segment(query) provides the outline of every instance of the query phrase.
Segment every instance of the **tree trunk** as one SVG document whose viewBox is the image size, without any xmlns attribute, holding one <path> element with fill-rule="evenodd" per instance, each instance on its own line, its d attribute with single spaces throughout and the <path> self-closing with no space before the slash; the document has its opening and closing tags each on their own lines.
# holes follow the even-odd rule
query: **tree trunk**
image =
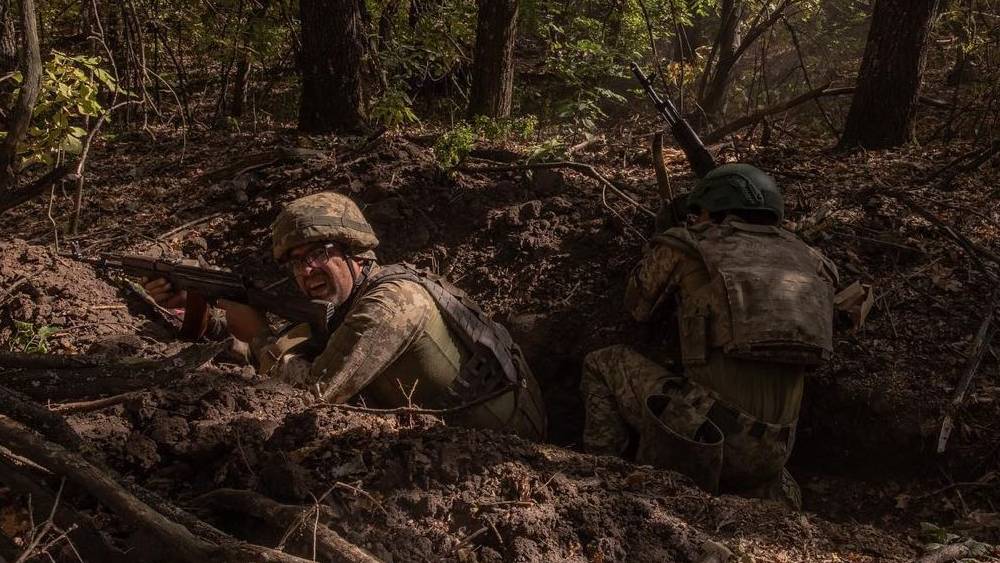
<svg viewBox="0 0 1000 563">
<path fill-rule="evenodd" d="M 469 107 L 468 112 L 470 116 L 483 115 L 490 117 L 508 117 L 511 112 L 513 88 L 514 60 L 514 45 L 518 7 L 518 0 L 478 0 L 478 8 L 477 27 Z"/>
<path fill-rule="evenodd" d="M 703 34 L 707 18 L 704 15 L 698 14 L 693 15 L 691 24 L 687 26 L 678 25 L 673 40 L 673 51 L 672 58 L 675 62 L 692 63 L 695 59 L 695 50 L 702 46 L 703 42 Z"/>
<path fill-rule="evenodd" d="M 0 74 L 6 74 L 17 70 L 17 43 L 16 30 L 11 5 L 11 0 L 0 0 Z"/>
<path fill-rule="evenodd" d="M 363 101 L 361 77 L 362 60 L 365 50 L 365 39 L 360 0 L 300 0 L 300 9 L 302 53 L 301 58 L 302 90 L 299 113 L 299 130 L 311 132 L 357 132 L 365 129 L 365 113 Z"/>
<path fill-rule="evenodd" d="M 876 0 L 865 51 L 858 77 L 857 87 L 840 142 L 842 148 L 857 146 L 873 149 L 897 146 L 911 141 L 922 74 L 927 53 L 928 37 L 938 0 Z"/>
<path fill-rule="evenodd" d="M 742 53 L 739 49 L 738 29 L 743 13 L 743 0 L 723 0 L 720 5 L 720 26 L 710 59 L 710 63 L 713 55 L 717 55 L 717 62 L 711 69 L 707 68 L 702 80 L 700 99 L 701 108 L 706 115 L 713 116 L 724 110 L 726 93 L 732 76 L 732 72 Z"/>
<path fill-rule="evenodd" d="M 41 64 L 34 0 L 22 0 L 20 14 L 24 44 L 23 54 L 24 64 L 24 78 L 20 92 L 10 117 L 6 136 L 0 146 L 0 189 L 8 190 L 15 184 L 17 173 L 17 146 L 24 137 L 28 129 L 40 86 Z"/>
<path fill-rule="evenodd" d="M 270 0 L 262 0 L 256 6 L 252 8 L 245 26 L 241 33 L 241 47 L 236 67 L 235 80 L 229 107 L 229 114 L 233 117 L 240 117 L 244 114 L 246 102 L 248 96 L 253 59 L 253 45 L 255 33 L 263 23 L 270 5 Z"/>
</svg>

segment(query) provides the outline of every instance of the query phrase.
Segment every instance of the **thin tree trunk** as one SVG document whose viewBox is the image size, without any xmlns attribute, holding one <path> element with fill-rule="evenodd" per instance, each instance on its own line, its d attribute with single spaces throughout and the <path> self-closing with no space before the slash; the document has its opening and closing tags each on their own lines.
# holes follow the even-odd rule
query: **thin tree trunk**
<svg viewBox="0 0 1000 563">
<path fill-rule="evenodd" d="M 251 72 L 253 65 L 253 42 L 254 34 L 266 16 L 270 5 L 270 0 L 261 0 L 256 6 L 251 9 L 246 23 L 241 34 L 241 48 L 236 67 L 235 81 L 229 108 L 229 114 L 233 117 L 241 117 L 244 113 L 249 89 Z"/>
<path fill-rule="evenodd" d="M 866 47 L 859 74 L 856 90 L 840 142 L 840 147 L 860 146 L 871 149 L 897 146 L 911 141 L 921 81 L 928 45 L 928 36 L 939 0 L 876 0 Z"/>
<path fill-rule="evenodd" d="M 361 71 L 365 45 L 361 0 L 300 0 L 300 12 L 302 49 L 301 58 L 302 90 L 299 114 L 299 130 L 312 132 L 355 132 L 364 130 L 366 119 L 362 92 Z"/>
<path fill-rule="evenodd" d="M 479 0 L 478 5 L 477 29 L 469 107 L 468 112 L 470 116 L 483 115 L 490 117 L 506 117 L 510 115 L 512 107 L 514 64 L 514 44 L 519 0 Z"/>
<path fill-rule="evenodd" d="M 15 71 L 18 65 L 17 54 L 17 44 L 16 29 L 13 15 L 11 7 L 11 0 L 0 0 L 0 74 L 6 74 Z"/>
<path fill-rule="evenodd" d="M 0 146 L 0 189 L 9 190 L 15 184 L 17 173 L 17 147 L 27 132 L 40 87 L 41 63 L 34 0 L 21 0 L 21 19 L 24 42 L 24 78 L 18 98 L 12 112 L 6 136 Z"/>
</svg>

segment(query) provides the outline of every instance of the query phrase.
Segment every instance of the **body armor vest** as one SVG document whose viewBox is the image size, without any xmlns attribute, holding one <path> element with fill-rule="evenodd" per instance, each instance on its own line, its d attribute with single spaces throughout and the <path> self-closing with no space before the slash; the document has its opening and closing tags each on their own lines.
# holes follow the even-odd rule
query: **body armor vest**
<svg viewBox="0 0 1000 563">
<path fill-rule="evenodd" d="M 428 292 L 437 306 L 446 324 L 458 337 L 471 355 L 463 364 L 453 386 L 453 390 L 463 402 L 475 401 L 508 389 L 525 387 L 527 366 L 519 349 L 504 327 L 487 316 L 476 303 L 469 298 L 465 292 L 450 283 L 442 277 L 408 264 L 396 264 L 382 267 L 369 278 L 369 287 L 374 287 L 382 283 L 399 280 L 407 280 L 418 284 Z"/>
<path fill-rule="evenodd" d="M 717 350 L 730 357 L 781 363 L 817 365 L 827 360 L 832 352 L 833 290 L 836 277 L 835 269 L 823 256 L 789 232 L 778 227 L 756 225 L 729 220 L 721 224 L 710 224 L 669 230 L 659 237 L 660 241 L 679 248 L 702 262 L 708 274 L 708 283 L 692 283 L 693 279 L 704 276 L 685 276 L 680 279 L 678 292 L 679 304 L 678 315 L 682 361 L 686 365 L 706 364 L 709 354 Z"/>
</svg>

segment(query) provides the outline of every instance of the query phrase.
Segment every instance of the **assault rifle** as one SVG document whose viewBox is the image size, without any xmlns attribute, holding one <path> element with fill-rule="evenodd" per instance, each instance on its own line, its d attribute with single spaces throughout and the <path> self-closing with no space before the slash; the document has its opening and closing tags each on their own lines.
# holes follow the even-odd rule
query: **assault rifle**
<svg viewBox="0 0 1000 563">
<path fill-rule="evenodd" d="M 290 321 L 309 324 L 313 335 L 321 338 L 328 334 L 330 321 L 335 310 L 330 302 L 274 294 L 258 289 L 247 283 L 241 275 L 231 272 L 183 264 L 179 262 L 134 255 L 119 255 L 109 254 L 96 259 L 74 256 L 74 258 L 91 264 L 99 268 L 120 270 L 127 275 L 150 279 L 165 278 L 176 291 L 187 290 L 186 308 L 181 332 L 182 336 L 194 340 L 204 335 L 208 322 L 208 304 L 220 298 L 249 305 L 255 308 L 272 313 Z"/>
<path fill-rule="evenodd" d="M 642 86 L 647 96 L 668 125 L 672 134 L 685 154 L 692 169 L 699 178 L 704 176 L 717 166 L 714 159 L 690 125 L 680 114 L 669 98 L 661 98 L 654 88 L 652 82 L 655 77 L 655 73 L 647 77 L 635 62 L 630 63 L 630 69 Z"/>
</svg>

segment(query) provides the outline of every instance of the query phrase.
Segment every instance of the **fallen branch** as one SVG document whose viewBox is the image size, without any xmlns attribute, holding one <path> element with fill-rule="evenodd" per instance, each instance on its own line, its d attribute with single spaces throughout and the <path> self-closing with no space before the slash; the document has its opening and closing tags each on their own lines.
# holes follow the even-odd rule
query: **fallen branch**
<svg viewBox="0 0 1000 563">
<path fill-rule="evenodd" d="M 490 401 L 507 393 L 515 392 L 510 388 L 505 387 L 494 392 L 459 406 L 441 409 L 428 409 L 408 406 L 385 409 L 365 407 L 347 404 L 335 403 L 323 403 L 324 405 L 340 410 L 386 416 L 399 415 L 425 415 L 440 416 L 458 413 Z"/>
<path fill-rule="evenodd" d="M 28 428 L 5 416 L 0 416 L 0 441 L 13 453 L 30 459 L 65 477 L 87 491 L 119 516 L 123 521 L 135 526 L 152 537 L 177 560 L 198 563 L 206 561 L 242 562 L 247 561 L 271 561 L 287 563 L 298 563 L 306 560 L 263 547 L 235 541 L 220 545 L 195 535 L 187 528 L 165 517 L 118 484 L 112 477 L 89 462 L 83 456 L 43 439 Z"/>
<path fill-rule="evenodd" d="M 232 164 L 204 173 L 198 177 L 198 180 L 213 183 L 233 178 L 251 171 L 268 167 L 284 162 L 306 160 L 325 155 L 325 151 L 292 147 L 278 147 L 270 151 L 248 155 L 241 158 Z"/>
<path fill-rule="evenodd" d="M 218 512 L 226 512 L 247 515 L 282 529 L 296 525 L 301 526 L 314 511 L 317 517 L 324 512 L 322 504 L 314 507 L 286 505 L 249 490 L 219 489 L 196 498 L 193 503 L 200 508 Z M 346 540 L 327 526 L 317 523 L 314 527 L 317 552 L 324 560 L 348 563 L 375 563 L 379 560 L 363 549 Z"/>
<path fill-rule="evenodd" d="M 207 363 L 220 353 L 229 343 L 225 341 L 190 345 L 171 357 L 159 360 L 145 360 L 87 367 L 69 367 L 55 370 L 50 367 L 23 369 L 5 374 L 4 384 L 41 402 L 67 400 L 76 400 L 115 395 L 145 389 L 154 385 L 171 381 Z M 54 361 L 51 356 L 38 354 L 37 359 L 42 366 Z"/>
<path fill-rule="evenodd" d="M 65 530 L 76 524 L 76 528 L 69 532 L 69 536 L 85 561 L 99 561 L 109 563 L 122 563 L 135 560 L 135 553 L 129 556 L 109 544 L 104 537 L 93 525 L 90 519 L 82 515 L 66 503 L 61 503 L 55 511 L 55 523 Z M 56 506 L 55 495 L 42 481 L 38 476 L 29 474 L 23 467 L 17 467 L 6 462 L 0 456 L 0 482 L 23 495 L 30 496 L 33 505 L 44 511 Z"/>
<path fill-rule="evenodd" d="M 49 406 L 49 410 L 64 415 L 91 412 L 120 404 L 138 395 L 134 391 L 113 396 L 89 401 L 85 401 L 57 404 Z"/>
<path fill-rule="evenodd" d="M 822 97 L 827 97 L 852 94 L 856 91 L 856 87 L 843 87 L 831 88 L 829 83 L 808 91 L 796 97 L 756 111 L 746 116 L 739 118 L 712 131 L 703 137 L 703 141 L 708 144 L 717 142 L 726 136 L 740 129 L 756 124 L 771 115 L 782 113 L 812 100 L 817 100 Z M 924 104 L 942 108 L 951 108 L 951 103 L 921 95 L 918 100 Z"/>
<path fill-rule="evenodd" d="M 592 165 L 570 161 L 556 161 L 558 162 L 518 164 L 506 166 L 457 166 L 455 170 L 468 173 L 483 173 L 551 169 L 568 168 L 596 180 L 604 186 L 641 211 L 651 217 L 655 218 L 657 214 L 642 205 L 599 173 Z"/>
<path fill-rule="evenodd" d="M 960 246 L 977 263 L 984 274 L 995 280 L 994 276 L 987 270 L 980 257 L 985 257 L 1000 266 L 1000 255 L 972 241 L 954 229 L 927 209 L 901 193 L 886 191 L 879 194 L 895 199 L 910 208 L 923 218 L 942 231 Z"/>
<path fill-rule="evenodd" d="M 708 133 L 703 139 L 706 144 L 711 144 L 740 129 L 756 124 L 768 116 L 787 111 L 797 106 L 826 95 L 825 92 L 831 87 L 829 82 L 796 97 L 756 111 L 749 115 L 739 118 Z"/>
<path fill-rule="evenodd" d="M 196 225 L 206 222 L 223 215 L 223 212 L 216 212 L 206 216 L 195 219 L 184 223 L 156 237 L 156 241 L 162 241 L 169 237 Z"/>
<path fill-rule="evenodd" d="M 952 400 L 948 406 L 940 429 L 937 447 L 937 454 L 944 453 L 954 425 L 953 418 L 962 404 L 974 378 L 981 364 L 994 333 L 992 326 L 994 316 L 994 312 L 1000 292 L 997 292 L 990 304 L 989 310 L 980 325 L 971 347 L 965 371 L 956 388 Z"/>
<path fill-rule="evenodd" d="M 64 179 L 75 179 L 70 173 L 71 168 L 68 166 L 61 166 L 52 170 L 33 182 L 30 186 L 6 194 L 0 204 L 0 214 L 35 198 L 45 193 L 56 183 Z"/>
<path fill-rule="evenodd" d="M 49 439 L 78 451 L 83 446 L 83 441 L 79 436 L 68 424 L 63 417 L 51 412 L 43 406 L 31 400 L 24 395 L 0 385 L 0 414 L 5 415 L 18 422 L 31 427 Z"/>
<path fill-rule="evenodd" d="M 100 358 L 83 355 L 70 355 L 38 354 L 37 353 L 13 352 L 0 352 L 0 367 L 5 368 L 64 369 L 71 369 L 85 367 L 92 367 L 100 364 Z"/>
</svg>

